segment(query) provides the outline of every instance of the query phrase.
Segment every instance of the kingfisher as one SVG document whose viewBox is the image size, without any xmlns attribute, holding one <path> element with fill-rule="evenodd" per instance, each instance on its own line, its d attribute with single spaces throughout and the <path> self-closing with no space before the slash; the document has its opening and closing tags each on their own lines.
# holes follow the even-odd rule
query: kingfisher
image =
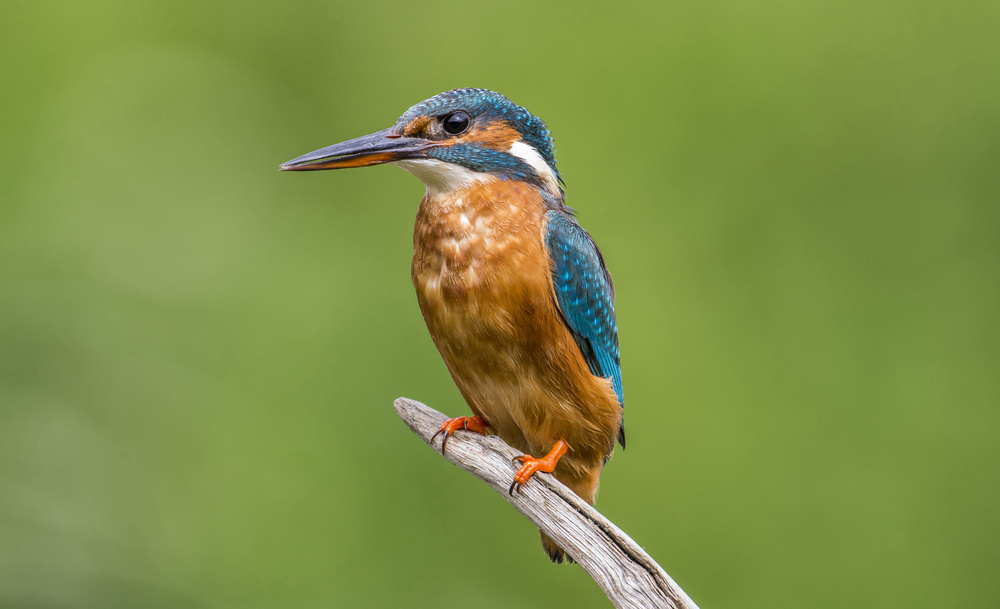
<svg viewBox="0 0 1000 609">
<path fill-rule="evenodd" d="M 304 171 L 363 167 L 389 163 L 408 170 L 427 187 L 416 215 L 411 273 L 421 311 L 434 343 L 473 414 L 449 419 L 439 429 L 443 453 L 449 437 L 457 431 L 493 432 L 523 453 L 508 492 L 515 494 L 537 471 L 550 472 L 589 504 L 594 504 L 603 467 L 612 456 L 616 439 L 624 450 L 623 396 L 613 283 L 597 244 L 575 219 L 575 211 L 567 206 L 551 134 L 543 121 L 499 93 L 484 89 L 464 88 L 444 92 L 412 106 L 390 128 L 311 152 L 281 165 L 283 171 Z M 550 538 L 542 533 L 543 548 L 553 562 L 574 561 Z"/>
</svg>

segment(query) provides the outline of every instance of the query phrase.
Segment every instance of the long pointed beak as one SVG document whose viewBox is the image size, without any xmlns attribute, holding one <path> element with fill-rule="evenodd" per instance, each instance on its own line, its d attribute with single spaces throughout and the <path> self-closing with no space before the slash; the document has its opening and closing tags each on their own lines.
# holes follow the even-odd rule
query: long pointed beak
<svg viewBox="0 0 1000 609">
<path fill-rule="evenodd" d="M 425 151 L 439 144 L 425 139 L 405 137 L 393 133 L 390 128 L 375 133 L 323 148 L 299 157 L 281 165 L 280 171 L 304 171 L 361 167 L 386 163 L 406 159 L 425 158 Z"/>
</svg>

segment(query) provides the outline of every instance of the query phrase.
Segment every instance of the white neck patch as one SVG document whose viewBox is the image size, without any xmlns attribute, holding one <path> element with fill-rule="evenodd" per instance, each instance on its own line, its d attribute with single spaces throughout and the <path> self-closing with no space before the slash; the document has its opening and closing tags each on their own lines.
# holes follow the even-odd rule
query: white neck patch
<svg viewBox="0 0 1000 609">
<path fill-rule="evenodd" d="M 445 194 L 464 189 L 474 185 L 491 182 L 495 179 L 488 173 L 474 171 L 461 166 L 436 159 L 409 159 L 398 161 L 393 163 L 414 175 L 425 184 L 428 194 L 434 195 Z"/>
<path fill-rule="evenodd" d="M 511 145 L 509 153 L 521 159 L 534 169 L 534 170 L 554 194 L 559 193 L 559 187 L 557 177 L 551 168 L 534 147 L 526 143 L 522 140 L 518 140 Z"/>
</svg>

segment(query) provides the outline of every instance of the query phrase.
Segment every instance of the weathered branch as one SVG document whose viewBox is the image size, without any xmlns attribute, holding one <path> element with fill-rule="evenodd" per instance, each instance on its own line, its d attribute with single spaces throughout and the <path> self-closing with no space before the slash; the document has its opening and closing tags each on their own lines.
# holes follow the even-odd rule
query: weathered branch
<svg viewBox="0 0 1000 609">
<path fill-rule="evenodd" d="M 452 435 L 448 442 L 445 458 L 488 484 L 557 543 L 584 568 L 617 608 L 647 608 L 698 609 L 696 605 L 656 562 L 625 533 L 549 474 L 536 474 L 517 494 L 511 495 L 507 491 L 517 467 L 511 460 L 521 453 L 503 442 L 499 437 L 460 432 Z M 431 438 L 448 417 L 421 403 L 405 398 L 395 400 L 396 411 L 412 431 L 441 454 L 440 436 L 432 445 Z"/>
</svg>

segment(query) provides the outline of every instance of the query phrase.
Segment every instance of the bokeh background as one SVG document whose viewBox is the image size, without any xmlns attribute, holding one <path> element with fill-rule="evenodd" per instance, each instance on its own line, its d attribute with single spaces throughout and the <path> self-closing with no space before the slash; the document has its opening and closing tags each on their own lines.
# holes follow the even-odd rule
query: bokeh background
<svg viewBox="0 0 1000 609">
<path fill-rule="evenodd" d="M 1000 538 L 1000 77 L 1000 3 L 983 2 L 503 2 L 74 2 L 6 2 L 0 22 L 0 176 L 0 606 L 17 608 L 214 607 L 603 607 L 608 601 L 578 566 L 550 566 L 532 527 L 494 493 L 437 457 L 396 419 L 391 400 L 405 394 L 455 416 L 467 412 L 423 326 L 409 280 L 412 223 L 423 186 L 399 168 L 282 175 L 277 164 L 314 149 L 389 126 L 411 104 L 458 85 L 496 88 L 546 120 L 555 137 L 570 204 L 602 247 L 617 284 L 629 445 L 606 469 L 598 507 L 642 544 L 702 607 L 980 607 L 996 602 Z"/>
</svg>

